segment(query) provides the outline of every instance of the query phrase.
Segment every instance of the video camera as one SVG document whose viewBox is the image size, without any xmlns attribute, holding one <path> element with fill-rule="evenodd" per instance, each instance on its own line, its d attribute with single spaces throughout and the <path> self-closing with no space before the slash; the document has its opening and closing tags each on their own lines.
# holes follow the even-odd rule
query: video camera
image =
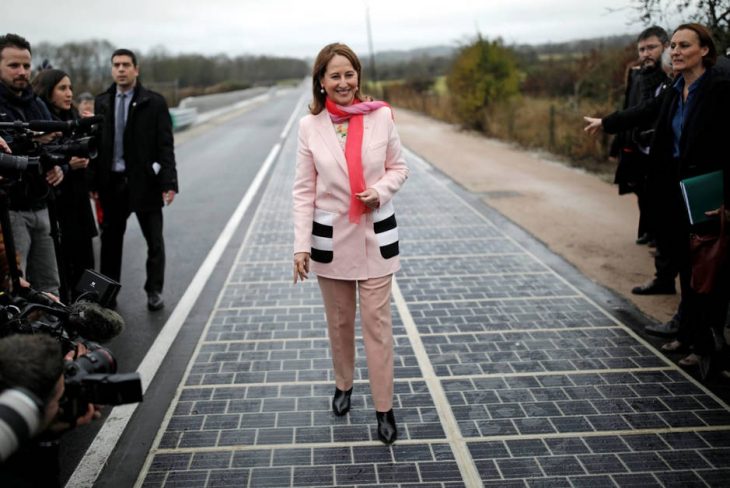
<svg viewBox="0 0 730 488">
<path fill-rule="evenodd" d="M 15 154 L 8 154 L 0 152 L 0 176 L 12 178 L 27 170 L 42 173 L 46 172 L 55 166 L 65 163 L 70 157 L 92 158 L 97 155 L 97 143 L 96 130 L 97 124 L 103 120 L 103 116 L 94 116 L 75 120 L 61 121 L 0 122 L 0 131 L 12 132 L 14 134 L 12 146 Z M 34 139 L 41 132 L 60 132 L 64 135 L 58 140 L 44 144 L 38 143 Z"/>
<path fill-rule="evenodd" d="M 60 419 L 69 423 L 85 413 L 89 404 L 116 405 L 139 402 L 143 400 L 141 379 L 138 373 L 117 374 L 117 362 L 110 350 L 98 344 L 109 341 L 123 331 L 124 321 L 116 312 L 104 308 L 95 302 L 79 301 L 69 306 L 54 302 L 39 292 L 30 291 L 22 298 L 0 293 L 0 328 L 0 337 L 16 334 L 46 334 L 58 340 L 62 347 L 63 354 L 75 349 L 80 342 L 88 349 L 87 353 L 66 364 L 64 373 L 65 381 L 65 392 L 61 402 L 62 413 Z"/>
</svg>

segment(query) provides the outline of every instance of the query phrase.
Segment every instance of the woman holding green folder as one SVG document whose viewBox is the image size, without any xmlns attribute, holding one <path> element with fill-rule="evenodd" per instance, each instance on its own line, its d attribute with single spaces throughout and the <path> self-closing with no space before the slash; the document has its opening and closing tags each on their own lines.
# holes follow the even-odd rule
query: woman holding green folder
<svg viewBox="0 0 730 488">
<path fill-rule="evenodd" d="M 700 24 L 681 24 L 673 33 L 670 45 L 672 67 L 676 76 L 673 84 L 660 96 L 644 104 L 621 112 L 612 122 L 620 122 L 622 129 L 656 121 L 655 131 L 651 145 L 649 176 L 649 190 L 658 232 L 667 243 L 667 248 L 679 265 L 682 297 L 682 318 L 677 339 L 664 345 L 662 349 L 669 352 L 689 351 L 688 355 L 678 362 L 683 366 L 699 366 L 702 378 L 707 374 L 711 357 L 717 348 L 712 329 L 721 330 L 725 320 L 730 292 L 727 275 L 724 284 L 705 294 L 696 293 L 690 285 L 692 269 L 689 242 L 690 233 L 716 233 L 720 208 L 715 208 L 706 213 L 713 221 L 691 225 L 680 186 L 680 180 L 722 171 L 723 192 L 721 202 L 730 210 L 730 159 L 727 147 L 727 119 L 730 112 L 730 76 L 716 67 L 717 51 L 709 30 Z M 593 134 L 603 127 L 603 119 L 586 118 L 588 125 L 584 130 Z"/>
<path fill-rule="evenodd" d="M 691 226 L 678 183 L 684 179 L 723 170 L 724 189 L 723 200 L 726 208 L 730 208 L 730 188 L 727 146 L 727 118 L 730 113 L 730 77 L 714 68 L 717 57 L 716 48 L 708 29 L 698 24 L 683 24 L 676 29 L 672 37 L 670 48 L 673 69 L 678 74 L 660 108 L 651 154 L 654 164 L 655 187 L 662 203 L 659 224 L 670 231 L 680 264 L 680 279 L 683 301 L 686 307 L 687 319 L 682 321 L 676 340 L 665 344 L 661 349 L 668 351 L 691 350 L 690 354 L 679 361 L 681 366 L 698 366 L 703 379 L 709 369 L 709 361 L 716 348 L 713 329 L 721 330 L 727 311 L 729 294 L 727 283 L 706 294 L 696 293 L 690 285 L 691 267 L 689 244 L 689 232 L 715 232 L 720 208 L 714 209 L 707 214 L 713 216 L 713 222 Z"/>
</svg>

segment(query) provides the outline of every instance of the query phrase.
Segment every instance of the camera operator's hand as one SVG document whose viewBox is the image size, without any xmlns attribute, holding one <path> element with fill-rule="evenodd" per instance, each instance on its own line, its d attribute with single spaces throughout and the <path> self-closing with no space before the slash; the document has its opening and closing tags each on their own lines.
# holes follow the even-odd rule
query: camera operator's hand
<svg viewBox="0 0 730 488">
<path fill-rule="evenodd" d="M 47 144 L 56 139 L 62 136 L 62 132 L 54 132 L 50 133 L 46 133 L 38 136 L 33 137 L 34 141 L 40 144 Z"/>
<path fill-rule="evenodd" d="M 54 166 L 53 168 L 46 173 L 46 180 L 50 186 L 58 186 L 62 182 L 64 177 L 62 169 L 58 166 Z"/>
<path fill-rule="evenodd" d="M 75 157 L 75 156 L 70 158 L 69 163 L 70 166 L 72 170 L 76 170 L 83 169 L 87 167 L 89 163 L 89 159 L 87 158 L 83 158 Z"/>
<path fill-rule="evenodd" d="M 64 391 L 64 377 L 62 374 L 55 385 L 53 396 L 48 401 L 45 408 L 43 422 L 41 430 L 45 430 L 47 428 L 53 430 L 54 421 L 56 418 L 60 410 L 60 399 L 62 398 Z"/>
<path fill-rule="evenodd" d="M 1 137 L 0 138 L 0 150 L 7 153 L 12 153 L 12 152 L 9 146 L 5 140 Z"/>
<path fill-rule="evenodd" d="M 47 429 L 52 432 L 59 433 L 69 430 L 76 426 L 88 424 L 95 419 L 101 418 L 100 406 L 89 404 L 85 413 L 76 419 L 73 425 L 66 422 L 61 421 L 56 418 L 60 410 L 59 402 L 64 392 L 64 377 L 61 376 L 54 395 L 47 405 L 45 414 Z M 69 351 L 64 358 L 65 361 L 72 361 L 80 355 L 84 354 L 88 351 L 85 346 L 79 344 L 76 349 Z"/>
<path fill-rule="evenodd" d="M 73 425 L 69 423 L 55 419 L 59 411 L 58 406 L 58 402 L 56 402 L 56 414 L 54 415 L 54 419 L 48 426 L 46 430 L 56 433 L 61 433 L 69 430 L 77 426 L 85 425 L 91 423 L 93 420 L 101 418 L 101 413 L 100 406 L 91 404 L 88 404 L 86 413 L 76 419 Z"/>
</svg>

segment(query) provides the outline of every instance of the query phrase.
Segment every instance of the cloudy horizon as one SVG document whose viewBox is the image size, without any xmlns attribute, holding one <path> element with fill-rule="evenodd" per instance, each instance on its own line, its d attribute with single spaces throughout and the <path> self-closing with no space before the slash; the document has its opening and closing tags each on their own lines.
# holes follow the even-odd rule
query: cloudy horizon
<svg viewBox="0 0 730 488">
<path fill-rule="evenodd" d="M 501 37 L 507 44 L 537 44 L 636 33 L 642 28 L 630 6 L 632 0 L 602 0 L 595 2 L 565 0 L 559 4 L 553 0 L 450 0 L 446 8 L 442 2 L 433 0 L 411 1 L 375 0 L 340 3 L 313 4 L 292 0 L 213 0 L 195 4 L 164 0 L 146 3 L 139 0 L 127 0 L 121 10 L 113 9 L 106 1 L 70 0 L 62 3 L 48 0 L 5 0 L 3 11 L 4 29 L 24 36 L 34 44 L 45 41 L 55 44 L 104 38 L 116 46 L 124 46 L 146 53 L 153 49 L 163 49 L 171 54 L 186 53 L 241 55 L 270 55 L 303 58 L 313 57 L 324 44 L 336 41 L 345 42 L 359 52 L 367 52 L 366 5 L 369 9 L 375 52 L 464 43 L 479 33 L 488 38 Z M 336 7 L 349 6 L 349 10 Z"/>
</svg>

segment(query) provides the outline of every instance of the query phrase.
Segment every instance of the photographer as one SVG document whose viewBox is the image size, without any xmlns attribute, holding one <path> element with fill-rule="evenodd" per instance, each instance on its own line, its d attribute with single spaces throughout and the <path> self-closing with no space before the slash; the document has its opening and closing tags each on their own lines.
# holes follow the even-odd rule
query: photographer
<svg viewBox="0 0 730 488">
<path fill-rule="evenodd" d="M 28 172 L 8 189 L 11 224 L 16 247 L 21 256 L 23 267 L 26 271 L 28 279 L 38 290 L 58 294 L 60 286 L 53 242 L 50 233 L 50 220 L 48 215 L 46 199 L 49 191 L 49 186 L 58 186 L 63 179 L 63 172 L 59 166 L 55 166 L 43 175 Z M 33 92 L 29 83 L 31 67 L 31 46 L 25 39 L 15 34 L 0 35 L 0 121 L 4 122 L 42 120 L 52 120 L 51 114 L 45 105 Z M 5 139 L 16 155 L 26 154 L 34 148 L 15 139 L 12 132 L 6 131 L 0 135 Z M 56 138 L 58 134 L 44 134 L 34 139 L 33 144 L 45 144 Z"/>
<path fill-rule="evenodd" d="M 15 335 L 0 339 L 0 464 L 0 477 L 3 487 L 58 486 L 58 436 L 73 426 L 58 420 L 61 399 L 64 393 L 64 359 L 61 353 L 61 345 L 54 339 L 43 334 L 31 335 Z M 87 424 L 100 415 L 96 407 L 89 405 L 84 415 L 76 419 L 75 425 Z M 72 351 L 65 357 L 67 361 L 73 360 L 76 351 Z M 28 443 L 29 438 L 37 436 L 38 440 Z"/>
<path fill-rule="evenodd" d="M 89 198 L 89 190 L 86 182 L 89 159 L 72 156 L 69 161 L 70 170 L 66 174 L 57 194 L 57 215 L 61 233 L 60 243 L 65 283 L 71 285 L 78 283 L 85 269 L 94 269 L 94 261 L 92 239 L 97 233 Z M 33 80 L 32 85 L 34 91 L 48 107 L 54 120 L 65 121 L 80 120 L 79 112 L 72 106 L 73 94 L 71 80 L 66 72 L 56 69 L 42 70 Z"/>
</svg>

